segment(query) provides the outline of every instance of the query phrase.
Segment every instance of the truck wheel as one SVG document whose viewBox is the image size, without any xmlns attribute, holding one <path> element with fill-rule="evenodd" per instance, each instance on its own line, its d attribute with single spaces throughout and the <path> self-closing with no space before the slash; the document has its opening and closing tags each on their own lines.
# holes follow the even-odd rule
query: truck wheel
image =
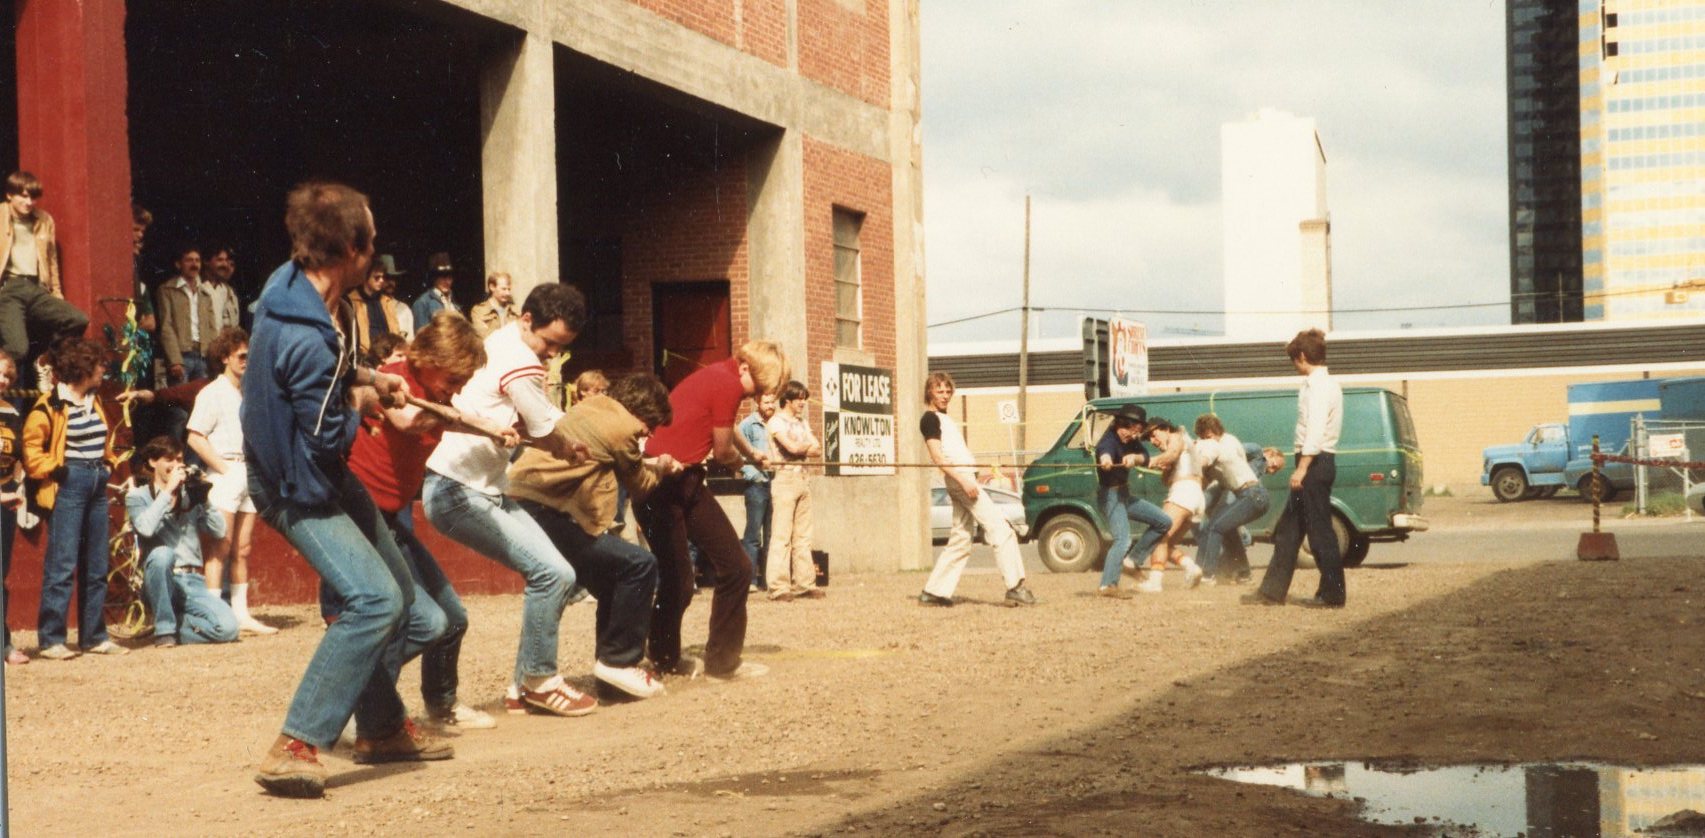
<svg viewBox="0 0 1705 838">
<path fill-rule="evenodd" d="M 1617 488 L 1607 479 L 1600 477 L 1600 497 L 1601 503 L 1609 503 L 1617 497 Z M 1592 499 L 1592 486 L 1593 476 L 1590 472 L 1580 480 L 1577 487 L 1581 500 L 1590 503 Z"/>
<path fill-rule="evenodd" d="M 1494 471 L 1490 483 L 1495 497 L 1501 502 L 1510 502 L 1525 499 L 1529 488 L 1529 484 L 1522 469 L 1512 466 L 1503 466 Z"/>
<path fill-rule="evenodd" d="M 1360 567 L 1369 553 L 1371 544 L 1368 538 L 1359 534 L 1351 536 L 1348 550 L 1343 553 L 1343 567 L 1348 568 Z"/>
<path fill-rule="evenodd" d="M 1365 544 L 1357 556 L 1351 528 L 1341 515 L 1334 513 L 1332 517 L 1332 529 L 1339 548 L 1340 556 L 1344 567 L 1353 567 L 1359 565 L 1366 555 L 1367 549 Z M 1308 545 L 1307 537 L 1305 532 L 1302 544 L 1299 550 L 1297 566 L 1304 569 L 1314 569 L 1318 567 L 1315 557 Z"/>
<path fill-rule="evenodd" d="M 1103 557 L 1106 548 L 1094 523 L 1078 514 L 1066 513 L 1055 516 L 1043 525 L 1037 538 L 1041 560 L 1054 573 L 1083 572 L 1092 570 Z"/>
</svg>

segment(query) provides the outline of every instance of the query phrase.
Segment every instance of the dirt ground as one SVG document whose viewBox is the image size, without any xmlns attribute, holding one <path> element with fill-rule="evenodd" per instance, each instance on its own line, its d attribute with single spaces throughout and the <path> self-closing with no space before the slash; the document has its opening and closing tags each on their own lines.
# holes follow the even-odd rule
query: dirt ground
<svg viewBox="0 0 1705 838">
<path fill-rule="evenodd" d="M 1033 574 L 1039 608 L 1000 608 L 998 575 L 967 573 L 954 609 L 918 608 L 919 573 L 835 577 L 826 601 L 777 604 L 753 599 L 748 656 L 773 668 L 770 677 L 745 682 L 671 681 L 666 697 L 603 708 L 584 719 L 500 715 L 497 729 L 454 735 L 455 760 L 365 769 L 338 753 L 322 756 L 334 774 L 325 800 L 303 801 L 266 797 L 250 779 L 321 631 L 311 607 L 261 609 L 284 632 L 223 647 L 142 648 L 125 657 L 34 663 L 5 671 L 11 824 L 15 834 L 533 834 L 746 835 L 830 833 L 1244 835 L 1413 833 L 1356 821 L 1352 803 L 1202 777 L 1192 767 L 1334 758 L 1507 763 L 1582 758 L 1645 766 L 1705 762 L 1698 721 L 1705 712 L 1705 586 L 1696 554 L 1597 563 L 1430 559 L 1351 570 L 1349 608 L 1331 611 L 1238 606 L 1239 587 L 1176 590 L 1123 602 L 1094 597 L 1094 576 Z M 519 597 L 471 598 L 472 625 L 463 653 L 463 698 L 496 711 L 519 629 Z M 592 607 L 578 605 L 565 616 L 563 670 L 590 686 Z M 1497 527 L 1506 517 L 1554 513 L 1457 500 L 1429 508 L 1442 527 Z M 689 611 L 687 638 L 703 638 L 707 599 Z M 404 671 L 405 697 L 418 709 L 418 669 Z M 1316 574 L 1301 571 L 1292 593 L 1312 594 Z"/>
</svg>

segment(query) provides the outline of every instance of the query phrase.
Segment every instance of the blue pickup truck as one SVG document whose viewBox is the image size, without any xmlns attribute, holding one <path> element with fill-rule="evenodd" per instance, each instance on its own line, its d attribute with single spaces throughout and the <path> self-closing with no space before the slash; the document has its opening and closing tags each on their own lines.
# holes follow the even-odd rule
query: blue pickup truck
<svg viewBox="0 0 1705 838">
<path fill-rule="evenodd" d="M 1483 449 L 1482 485 L 1489 486 L 1497 500 L 1505 502 L 1551 496 L 1565 488 L 1577 490 L 1585 500 L 1591 497 L 1592 468 L 1590 458 L 1593 436 L 1599 437 L 1600 450 L 1605 453 L 1626 453 L 1632 418 L 1639 413 L 1656 418 L 1661 411 L 1660 394 L 1661 378 L 1570 385 L 1567 389 L 1569 422 L 1536 425 L 1521 443 L 1492 446 Z M 1634 478 L 1633 468 L 1623 464 L 1607 464 L 1599 490 L 1602 501 L 1614 498 L 1619 491 L 1632 490 Z"/>
</svg>

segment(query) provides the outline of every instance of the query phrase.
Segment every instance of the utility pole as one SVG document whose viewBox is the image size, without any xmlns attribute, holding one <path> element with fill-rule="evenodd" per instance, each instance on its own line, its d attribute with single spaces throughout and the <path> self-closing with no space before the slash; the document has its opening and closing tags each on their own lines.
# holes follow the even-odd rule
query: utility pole
<svg viewBox="0 0 1705 838">
<path fill-rule="evenodd" d="M 1023 447 L 1027 448 L 1028 425 L 1027 420 L 1028 346 L 1030 323 L 1030 248 L 1031 200 L 1028 194 L 1025 201 L 1024 251 L 1023 256 L 1020 347 L 1019 351 L 1018 390 L 1017 400 L 1020 437 Z M 1022 465 L 1015 463 L 1015 467 Z"/>
</svg>

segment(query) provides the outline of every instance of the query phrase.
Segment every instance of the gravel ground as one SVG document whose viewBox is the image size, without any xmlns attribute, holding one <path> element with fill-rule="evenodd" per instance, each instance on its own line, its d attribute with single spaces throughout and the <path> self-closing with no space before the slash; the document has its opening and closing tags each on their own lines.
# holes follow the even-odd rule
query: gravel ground
<svg viewBox="0 0 1705 838">
<path fill-rule="evenodd" d="M 1354 820 L 1354 803 L 1200 777 L 1192 767 L 1332 758 L 1515 762 L 1587 757 L 1628 764 L 1705 763 L 1696 727 L 1705 706 L 1705 649 L 1697 555 L 1630 558 L 1618 563 L 1435 560 L 1351 571 L 1349 609 L 1333 611 L 1238 606 L 1239 587 L 1176 590 L 1123 602 L 1094 597 L 1094 576 L 1032 575 L 1040 607 L 1001 608 L 998 576 L 967 573 L 954 609 L 922 609 L 913 602 L 922 574 L 837 575 L 827 599 L 783 604 L 752 600 L 748 655 L 771 666 L 771 676 L 741 683 L 672 680 L 664 698 L 610 706 L 582 719 L 500 715 L 497 729 L 453 734 L 457 758 L 432 764 L 355 767 L 342 752 L 322 756 L 334 775 L 324 801 L 267 798 L 250 779 L 321 631 L 312 607 L 263 608 L 260 615 L 286 631 L 226 647 L 141 648 L 124 657 L 35 662 L 5 671 L 11 823 L 17 834 L 539 834 L 744 835 L 812 833 L 1252 835 L 1401 833 Z M 519 597 L 473 597 L 462 670 L 464 699 L 496 712 L 519 626 Z M 592 607 L 573 606 L 564 619 L 564 671 L 590 687 Z M 686 637 L 703 639 L 708 598 L 689 611 Z M 418 710 L 417 667 L 404 670 L 405 697 Z M 1316 574 L 1302 571 L 1292 593 L 1312 594 Z"/>
</svg>

